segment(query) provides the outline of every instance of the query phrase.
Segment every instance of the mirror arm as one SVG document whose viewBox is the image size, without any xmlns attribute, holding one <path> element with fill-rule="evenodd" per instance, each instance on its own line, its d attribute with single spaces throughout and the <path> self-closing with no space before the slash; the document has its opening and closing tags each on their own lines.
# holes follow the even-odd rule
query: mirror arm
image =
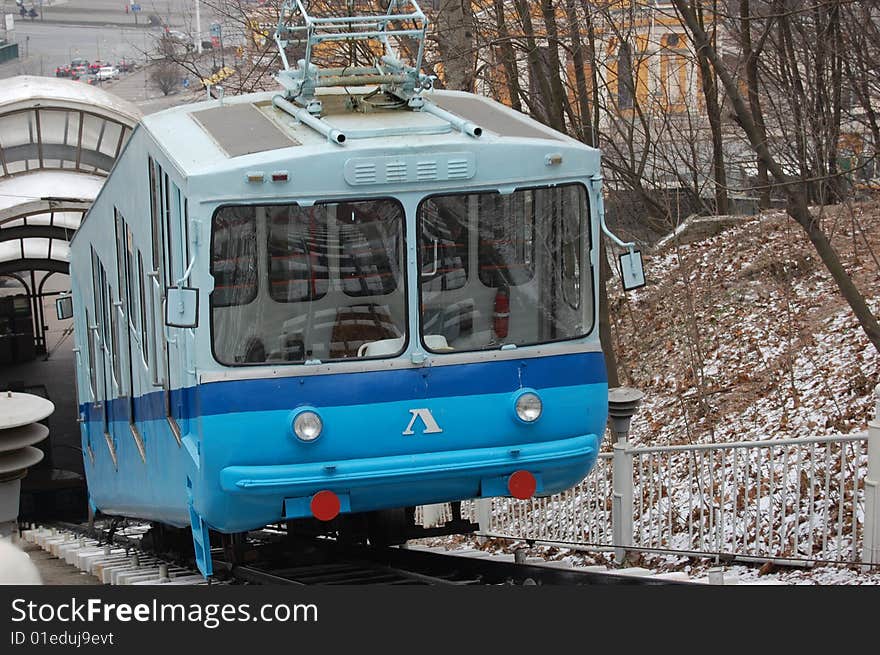
<svg viewBox="0 0 880 655">
<path fill-rule="evenodd" d="M 181 288 L 188 279 L 193 269 L 196 259 L 195 255 L 193 255 L 182 277 L 176 281 L 174 286 Z"/>
<path fill-rule="evenodd" d="M 617 245 L 628 250 L 631 255 L 634 254 L 636 243 L 633 241 L 625 242 L 614 234 L 606 224 L 604 206 L 601 189 L 603 180 L 602 176 L 597 174 L 590 178 L 591 184 L 596 194 L 597 201 L 596 201 L 600 224 L 603 233 Z"/>
</svg>

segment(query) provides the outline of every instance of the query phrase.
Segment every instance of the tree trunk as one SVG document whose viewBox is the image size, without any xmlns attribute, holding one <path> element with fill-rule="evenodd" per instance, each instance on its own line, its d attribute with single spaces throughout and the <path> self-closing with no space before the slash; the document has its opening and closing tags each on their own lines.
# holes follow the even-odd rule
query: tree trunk
<svg viewBox="0 0 880 655">
<path fill-rule="evenodd" d="M 697 59 L 701 75 L 701 82 L 712 139 L 713 157 L 713 172 L 715 192 L 715 214 L 729 214 L 729 203 L 725 165 L 724 149 L 721 120 L 721 111 L 718 97 L 717 86 L 714 72 L 704 52 L 698 49 Z M 696 2 L 692 0 L 692 6 L 696 6 L 699 22 L 703 25 L 703 17 L 702 10 Z M 713 15 L 713 30 L 715 30 L 715 24 Z"/>
<path fill-rule="evenodd" d="M 437 44 L 443 63 L 445 75 L 445 85 L 447 89 L 473 91 L 475 70 L 474 35 L 474 18 L 471 3 L 466 0 L 442 0 L 437 15 Z"/>
<path fill-rule="evenodd" d="M 758 94 L 759 92 L 758 49 L 753 50 L 751 40 L 751 29 L 750 0 L 740 0 L 740 10 L 742 49 L 742 55 L 745 62 L 745 66 L 748 102 L 759 135 L 762 140 L 766 141 L 766 131 Z M 764 209 L 770 208 L 771 202 L 769 177 L 766 164 L 759 158 L 757 162 L 757 175 L 759 190 L 759 206 Z"/>
<path fill-rule="evenodd" d="M 592 133 L 590 101 L 585 71 L 586 66 L 583 53 L 583 46 L 580 34 L 581 29 L 574 0 L 566 0 L 565 5 L 569 31 L 572 43 L 571 50 L 572 61 L 574 69 L 578 111 L 578 120 L 575 126 L 578 138 L 589 145 L 595 145 L 592 141 Z"/>
<path fill-rule="evenodd" d="M 503 65 L 505 70 L 506 81 L 512 109 L 522 112 L 521 91 L 519 80 L 519 72 L 515 52 L 511 42 L 505 15 L 504 0 L 494 0 L 495 19 Z"/>
<path fill-rule="evenodd" d="M 557 130 L 567 133 L 564 118 L 565 114 L 564 107 L 568 99 L 562 79 L 562 69 L 559 54 L 559 39 L 556 21 L 554 3 L 550 0 L 542 0 L 542 10 L 547 38 L 547 68 L 549 68 L 549 78 L 550 96 L 547 100 L 550 107 L 551 123 Z"/>
<path fill-rule="evenodd" d="M 531 16 L 531 4 L 525 0 L 513 0 L 518 16 L 522 24 L 524 39 L 526 44 L 530 78 L 538 89 L 538 99 L 529 94 L 525 97 L 532 116 L 558 131 L 565 132 L 564 119 L 561 112 L 556 112 L 555 108 L 558 103 L 558 99 L 554 99 L 548 76 L 541 73 L 546 70 L 545 60 L 538 46 Z"/>
</svg>

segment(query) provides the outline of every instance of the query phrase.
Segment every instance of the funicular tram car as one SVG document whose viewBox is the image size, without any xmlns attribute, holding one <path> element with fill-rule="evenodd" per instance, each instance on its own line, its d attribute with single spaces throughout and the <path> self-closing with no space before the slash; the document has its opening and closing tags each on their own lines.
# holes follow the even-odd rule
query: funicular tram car
<svg viewBox="0 0 880 655">
<path fill-rule="evenodd" d="M 287 92 L 228 97 L 170 109 L 143 118 L 72 243 L 71 264 L 83 447 L 91 505 L 107 514 L 142 518 L 191 529 L 203 572 L 211 571 L 206 553 L 208 529 L 228 534 L 299 519 L 329 521 L 370 512 L 483 497 L 548 495 L 575 485 L 596 460 L 607 412 L 607 384 L 597 322 L 597 247 L 602 208 L 599 152 L 487 98 L 460 92 L 423 91 L 425 78 L 412 68 L 363 70 L 361 86 L 306 64 L 278 75 Z M 312 23 L 310 39 L 325 25 Z"/>
</svg>

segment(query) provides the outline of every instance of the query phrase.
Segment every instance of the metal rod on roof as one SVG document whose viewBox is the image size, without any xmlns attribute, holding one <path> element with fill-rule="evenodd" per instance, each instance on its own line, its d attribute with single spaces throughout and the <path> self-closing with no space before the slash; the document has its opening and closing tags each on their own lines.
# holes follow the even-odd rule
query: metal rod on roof
<svg viewBox="0 0 880 655">
<path fill-rule="evenodd" d="M 287 113 L 326 137 L 332 142 L 341 145 L 346 141 L 346 137 L 344 133 L 318 118 L 309 113 L 305 108 L 299 107 L 286 100 L 280 95 L 275 95 L 272 101 L 274 106 Z"/>
<path fill-rule="evenodd" d="M 343 66 L 345 67 L 318 68 L 316 72 L 318 77 L 348 75 L 354 75 L 377 74 L 381 72 L 379 68 L 375 66 Z"/>
<path fill-rule="evenodd" d="M 356 86 L 376 85 L 387 84 L 401 84 L 407 81 L 408 77 L 404 74 L 388 74 L 378 75 L 352 75 L 332 77 L 334 76 L 319 77 L 314 87 Z"/>
<path fill-rule="evenodd" d="M 423 103 L 420 110 L 429 113 L 448 122 L 458 130 L 475 138 L 479 138 L 483 131 L 481 127 L 439 107 L 427 99 L 423 99 Z"/>
<path fill-rule="evenodd" d="M 316 43 L 327 41 L 331 41 L 357 39 L 380 38 L 377 32 L 365 32 L 340 33 L 313 35 L 310 38 Z M 398 36 L 417 37 L 423 35 L 423 30 L 417 29 L 415 30 L 400 30 L 389 32 L 382 32 L 382 36 Z"/>
</svg>

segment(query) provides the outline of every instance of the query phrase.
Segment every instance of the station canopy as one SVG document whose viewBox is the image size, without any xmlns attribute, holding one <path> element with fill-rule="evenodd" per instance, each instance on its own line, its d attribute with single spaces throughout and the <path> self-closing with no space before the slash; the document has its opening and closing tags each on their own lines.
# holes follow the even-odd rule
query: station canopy
<svg viewBox="0 0 880 655">
<path fill-rule="evenodd" d="M 134 105 L 102 90 L 78 81 L 30 76 L 20 76 L 5 80 L 0 87 L 0 274 L 19 278 L 20 273 L 38 271 L 67 273 L 70 239 L 101 188 L 115 161 L 142 114 Z"/>
</svg>

